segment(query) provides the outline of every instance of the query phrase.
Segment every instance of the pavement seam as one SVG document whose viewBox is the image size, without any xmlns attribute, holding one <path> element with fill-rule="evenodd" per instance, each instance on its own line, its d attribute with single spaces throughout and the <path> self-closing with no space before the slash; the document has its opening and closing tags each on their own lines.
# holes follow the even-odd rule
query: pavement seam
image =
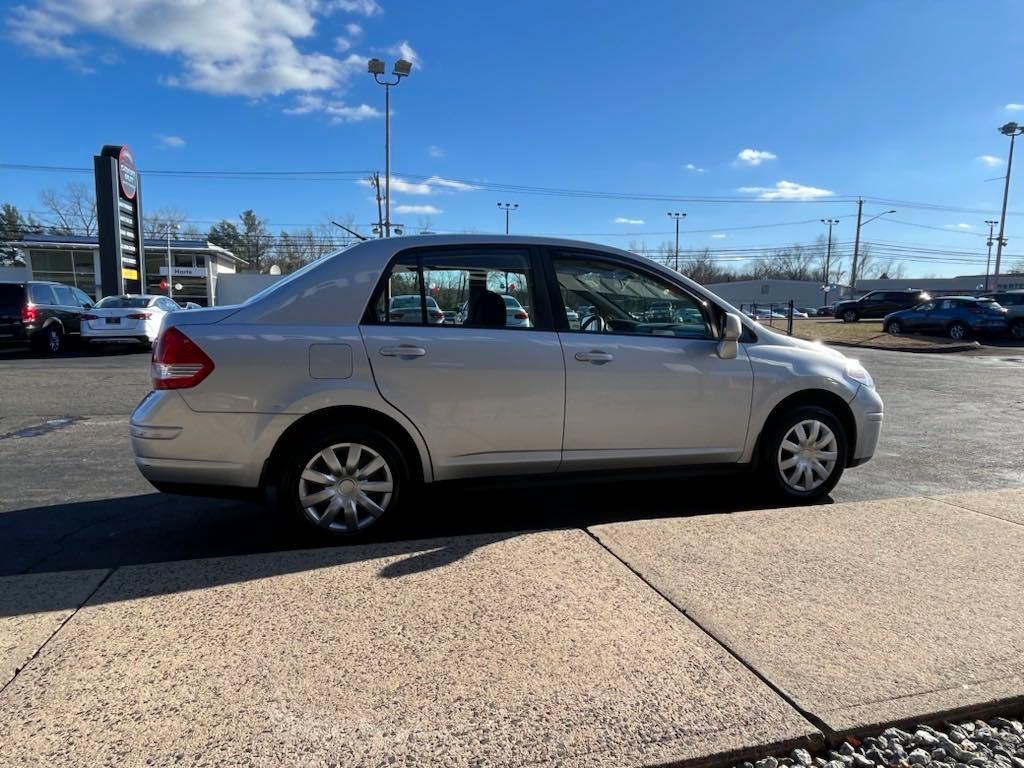
<svg viewBox="0 0 1024 768">
<path fill-rule="evenodd" d="M 35 660 L 49 643 L 77 614 L 92 598 L 118 568 L 112 568 L 99 580 L 94 588 L 86 595 L 82 601 L 58 626 L 25 662 L 17 668 L 9 680 L 0 687 L 0 696 L 2 696 L 7 687 L 14 683 L 25 669 Z"/>
<path fill-rule="evenodd" d="M 684 607 L 676 603 L 671 597 L 656 586 L 626 560 L 615 552 L 588 528 L 581 529 L 596 543 L 618 561 L 639 579 L 714 642 L 784 701 L 817 730 L 827 742 L 831 742 L 837 734 L 826 725 L 824 721 L 797 703 L 794 698 L 773 682 L 746 660 L 727 643 L 721 639 L 702 622 L 689 613 Z"/>
<path fill-rule="evenodd" d="M 944 504 L 953 508 L 967 511 L 1006 523 L 1024 528 L 1024 524 L 994 514 L 958 504 L 942 497 L 926 496 L 924 498 Z"/>
</svg>

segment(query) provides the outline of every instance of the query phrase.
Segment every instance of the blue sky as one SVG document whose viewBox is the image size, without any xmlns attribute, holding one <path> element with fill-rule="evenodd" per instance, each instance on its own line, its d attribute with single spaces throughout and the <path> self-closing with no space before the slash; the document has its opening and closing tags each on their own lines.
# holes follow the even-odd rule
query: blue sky
<svg viewBox="0 0 1024 768">
<path fill-rule="evenodd" d="M 202 227 L 251 207 L 275 228 L 319 223 L 329 216 L 369 224 L 377 214 L 368 189 L 351 178 L 271 180 L 146 176 L 150 170 L 282 171 L 383 169 L 383 91 L 365 72 L 366 57 L 412 57 L 414 72 L 393 94 L 393 219 L 415 228 L 426 210 L 436 231 L 498 231 L 504 224 L 496 202 L 514 201 L 513 231 L 576 236 L 625 246 L 633 240 L 653 247 L 672 237 L 667 210 L 684 211 L 683 246 L 729 251 L 812 241 L 824 230 L 818 219 L 838 216 L 837 240 L 853 240 L 854 195 L 984 211 L 935 210 L 902 203 L 868 203 L 864 211 L 898 210 L 864 227 L 863 238 L 897 254 L 896 247 L 972 252 L 982 257 L 922 252 L 905 262 L 910 274 L 954 274 L 984 271 L 984 220 L 997 218 L 1002 176 L 1009 143 L 996 129 L 1009 119 L 1024 122 L 1024 88 L 1019 71 L 1024 15 L 1019 2 L 919 2 L 521 2 L 505 4 L 376 0 L 216 0 L 188 4 L 165 0 L 18 0 L 4 12 L 0 53 L 10 110 L 0 125 L 0 162 L 85 167 L 106 142 L 132 145 L 143 178 L 144 209 L 173 205 Z M 92 179 L 86 174 L 0 170 L 0 198 L 36 211 L 40 189 Z M 612 199 L 495 191 L 494 184 L 627 193 Z M 1010 215 L 1007 228 L 1010 261 L 1024 254 L 1024 216 Z M 639 195 L 731 198 L 747 202 L 628 200 Z M 1023 179 L 1011 193 L 1010 209 L 1024 211 Z M 470 190 L 443 180 L 470 181 Z"/>
</svg>

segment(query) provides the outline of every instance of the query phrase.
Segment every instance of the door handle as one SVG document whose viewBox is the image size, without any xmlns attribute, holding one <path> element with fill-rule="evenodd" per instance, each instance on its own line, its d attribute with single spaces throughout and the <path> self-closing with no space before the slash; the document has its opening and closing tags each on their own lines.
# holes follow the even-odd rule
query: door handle
<svg viewBox="0 0 1024 768">
<path fill-rule="evenodd" d="M 609 353 L 598 350 L 592 350 L 588 352 L 579 352 L 575 354 L 575 360 L 582 362 L 588 362 L 597 364 L 601 364 L 609 362 L 613 360 L 613 355 Z"/>
<path fill-rule="evenodd" d="M 421 357 L 427 354 L 424 348 L 411 345 L 394 346 L 384 347 L 379 349 L 379 354 L 388 357 L 399 357 L 404 358 Z"/>
</svg>

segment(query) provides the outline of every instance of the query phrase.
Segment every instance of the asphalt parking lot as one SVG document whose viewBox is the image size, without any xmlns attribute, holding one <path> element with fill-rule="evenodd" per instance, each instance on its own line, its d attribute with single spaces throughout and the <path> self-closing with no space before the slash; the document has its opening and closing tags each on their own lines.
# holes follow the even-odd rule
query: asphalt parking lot
<svg viewBox="0 0 1024 768">
<path fill-rule="evenodd" d="M 100 567 L 307 547 L 310 542 L 258 506 L 238 502 L 160 495 L 135 470 L 127 440 L 128 414 L 149 389 L 148 354 L 128 347 L 105 354 L 82 352 L 51 359 L 5 350 L 0 358 L 0 575 Z M 831 497 L 836 502 L 956 493 L 1024 484 L 1024 444 L 1017 437 L 1024 432 L 1024 356 L 1015 350 L 985 355 L 920 355 L 865 350 L 858 355 L 874 376 L 886 404 L 886 423 L 879 451 L 870 463 L 847 473 Z M 633 485 L 629 482 L 567 487 L 441 487 L 426 494 L 418 514 L 380 537 L 407 539 L 466 534 L 513 534 L 522 530 L 583 526 L 641 519 L 761 508 L 774 505 L 743 484 L 710 477 Z"/>
</svg>

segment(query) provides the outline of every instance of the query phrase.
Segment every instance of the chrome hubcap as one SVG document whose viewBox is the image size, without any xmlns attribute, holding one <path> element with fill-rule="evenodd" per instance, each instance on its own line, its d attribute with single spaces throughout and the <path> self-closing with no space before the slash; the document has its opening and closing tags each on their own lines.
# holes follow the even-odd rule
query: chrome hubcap
<svg viewBox="0 0 1024 768">
<path fill-rule="evenodd" d="M 49 348 L 51 352 L 55 352 L 59 350 L 60 342 L 60 337 L 57 331 L 51 330 L 48 335 L 49 344 Z"/>
<path fill-rule="evenodd" d="M 950 336 L 955 339 L 962 339 L 965 335 L 965 330 L 963 326 L 959 325 L 954 325 L 950 330 Z"/>
<path fill-rule="evenodd" d="M 298 489 L 299 499 L 306 515 L 314 523 L 322 528 L 342 533 L 351 533 L 370 525 L 385 512 L 393 496 L 394 482 L 390 467 L 380 454 L 367 446 L 357 443 L 341 443 L 325 448 L 308 461 L 301 475 Z"/>
<path fill-rule="evenodd" d="M 897 335 L 901 332 L 901 327 L 899 323 L 894 321 L 895 322 L 890 323 L 889 330 L 891 335 Z"/>
<path fill-rule="evenodd" d="M 786 484 L 795 490 L 802 491 L 810 491 L 822 485 L 831 475 L 835 468 L 838 455 L 837 441 L 833 431 L 825 424 L 812 418 L 798 423 L 791 428 L 782 441 L 777 454 L 777 461 L 780 474 Z"/>
</svg>

